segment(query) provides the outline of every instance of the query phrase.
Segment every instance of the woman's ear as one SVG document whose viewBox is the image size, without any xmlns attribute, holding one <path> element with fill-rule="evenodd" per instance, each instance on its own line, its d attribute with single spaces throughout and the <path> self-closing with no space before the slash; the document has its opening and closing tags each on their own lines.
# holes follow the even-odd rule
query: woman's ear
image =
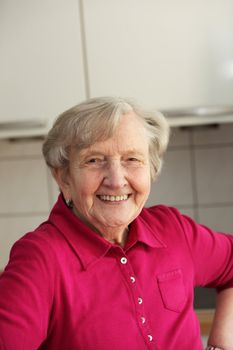
<svg viewBox="0 0 233 350">
<path fill-rule="evenodd" d="M 64 198 L 70 200 L 71 198 L 71 193 L 70 189 L 68 172 L 67 170 L 59 168 L 54 168 L 56 169 L 52 169 L 52 174 L 60 189 L 63 194 Z"/>
</svg>

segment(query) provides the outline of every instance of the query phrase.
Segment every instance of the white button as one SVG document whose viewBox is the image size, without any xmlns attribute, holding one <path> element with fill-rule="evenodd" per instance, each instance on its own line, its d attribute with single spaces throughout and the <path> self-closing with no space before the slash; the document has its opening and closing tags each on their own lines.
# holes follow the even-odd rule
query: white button
<svg viewBox="0 0 233 350">
<path fill-rule="evenodd" d="M 143 302 L 143 300 L 140 296 L 138 299 L 138 304 L 142 304 Z"/>
<path fill-rule="evenodd" d="M 120 261 L 121 261 L 122 264 L 126 264 L 127 262 L 127 258 L 126 257 L 122 257 Z"/>
<path fill-rule="evenodd" d="M 143 325 L 146 321 L 145 317 L 141 316 L 141 321 Z"/>
<path fill-rule="evenodd" d="M 135 277 L 131 276 L 130 278 L 132 283 L 135 283 Z"/>
<path fill-rule="evenodd" d="M 150 343 L 153 339 L 152 335 L 148 335 L 148 336 Z"/>
</svg>

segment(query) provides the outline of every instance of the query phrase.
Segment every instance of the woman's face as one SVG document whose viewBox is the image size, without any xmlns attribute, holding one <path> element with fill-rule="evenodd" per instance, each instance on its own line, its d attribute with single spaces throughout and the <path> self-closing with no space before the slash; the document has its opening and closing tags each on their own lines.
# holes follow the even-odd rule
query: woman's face
<svg viewBox="0 0 233 350">
<path fill-rule="evenodd" d="M 133 112 L 123 115 L 114 136 L 105 141 L 96 142 L 91 146 L 80 151 L 73 148 L 70 154 L 70 162 L 69 169 L 65 177 L 61 180 L 62 176 L 57 176 L 59 185 L 66 199 L 72 199 L 74 206 L 74 211 L 82 220 L 102 233 L 115 229 L 124 230 L 134 218 L 138 216 L 148 197 L 150 190 L 150 173 L 149 150 L 148 142 L 144 128 Z"/>
</svg>

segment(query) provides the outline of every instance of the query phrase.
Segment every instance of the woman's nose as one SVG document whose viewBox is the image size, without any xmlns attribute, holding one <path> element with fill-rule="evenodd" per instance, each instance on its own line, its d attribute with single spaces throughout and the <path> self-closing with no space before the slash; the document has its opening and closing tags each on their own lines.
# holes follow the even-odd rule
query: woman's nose
<svg viewBox="0 0 233 350">
<path fill-rule="evenodd" d="M 103 184 L 109 187 L 114 188 L 120 188 L 124 187 L 127 183 L 126 174 L 126 172 L 120 161 L 113 161 L 109 163 L 106 168 L 105 173 Z"/>
</svg>

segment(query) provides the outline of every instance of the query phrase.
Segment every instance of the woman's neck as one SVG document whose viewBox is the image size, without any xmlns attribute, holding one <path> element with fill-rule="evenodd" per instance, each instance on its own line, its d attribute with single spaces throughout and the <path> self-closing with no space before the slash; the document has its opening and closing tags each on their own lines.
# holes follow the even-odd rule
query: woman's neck
<svg viewBox="0 0 233 350">
<path fill-rule="evenodd" d="M 102 237 L 113 244 L 119 245 L 119 246 L 123 247 L 125 244 L 127 240 L 128 234 L 128 228 L 125 228 L 123 231 L 119 232 L 110 232 L 102 234 L 100 233 Z"/>
</svg>

